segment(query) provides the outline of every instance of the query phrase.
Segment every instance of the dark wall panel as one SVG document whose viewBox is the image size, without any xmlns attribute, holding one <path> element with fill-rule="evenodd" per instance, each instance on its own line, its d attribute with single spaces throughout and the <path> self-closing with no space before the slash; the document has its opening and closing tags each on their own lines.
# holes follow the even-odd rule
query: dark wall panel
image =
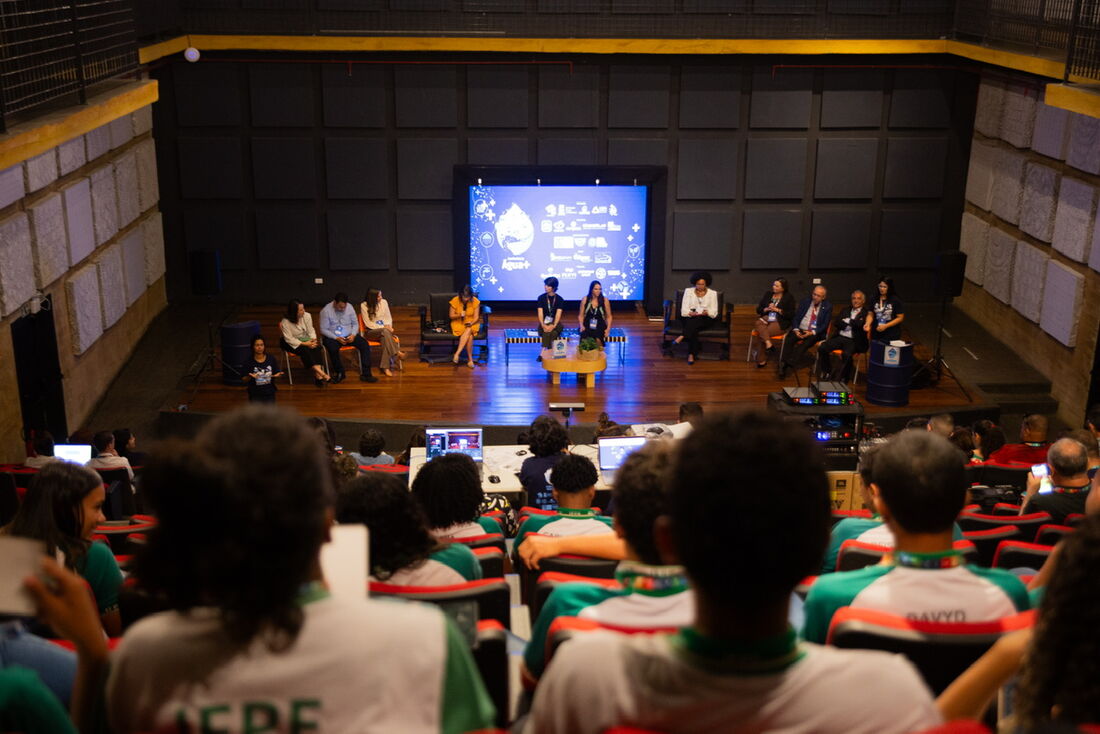
<svg viewBox="0 0 1100 734">
<path fill-rule="evenodd" d="M 876 128 L 880 126 L 882 115 L 884 72 L 876 70 L 825 69 L 821 99 L 821 128 Z"/>
<path fill-rule="evenodd" d="M 450 200 L 452 187 L 453 167 L 458 161 L 457 141 L 450 139 L 420 139 L 406 138 L 397 141 L 398 196 L 402 199 L 425 199 Z"/>
<path fill-rule="evenodd" d="M 748 140 L 745 192 L 745 199 L 802 199 L 804 191 L 806 170 L 807 140 L 803 138 L 763 138 Z"/>
<path fill-rule="evenodd" d="M 386 78 L 388 71 L 380 66 L 358 65 L 350 67 L 336 65 L 322 65 L 322 88 L 324 124 L 330 127 L 383 128 L 386 124 Z"/>
<path fill-rule="evenodd" d="M 811 114 L 813 73 L 808 70 L 781 69 L 774 72 L 770 66 L 754 69 L 750 110 L 750 126 L 754 128 L 783 128 L 804 129 L 809 127 Z"/>
<path fill-rule="evenodd" d="M 598 155 L 597 143 L 596 139 L 576 138 L 547 138 L 538 140 L 537 147 L 537 161 L 539 165 L 593 165 L 597 163 Z"/>
<path fill-rule="evenodd" d="M 680 139 L 678 152 L 677 199 L 733 199 L 736 194 L 738 147 L 736 141 L 725 139 Z"/>
<path fill-rule="evenodd" d="M 610 70 L 608 98 L 608 128 L 667 128 L 669 121 L 669 102 L 670 74 L 667 65 L 661 66 L 612 66 Z"/>
<path fill-rule="evenodd" d="M 728 270 L 731 265 L 731 253 L 736 235 L 736 216 L 730 212 L 678 211 L 673 215 L 673 247 L 672 270 Z"/>
<path fill-rule="evenodd" d="M 314 123 L 313 97 L 316 86 L 314 75 L 316 69 L 312 65 L 274 64 L 257 64 L 249 67 L 250 87 L 250 101 L 253 126 L 280 127 L 311 127 Z"/>
<path fill-rule="evenodd" d="M 944 128 L 950 126 L 951 116 L 951 101 L 953 90 L 952 78 L 947 74 L 933 70 L 897 70 L 894 75 L 894 82 L 891 100 L 889 123 L 890 128 Z"/>
<path fill-rule="evenodd" d="M 329 266 L 331 270 L 388 270 L 390 266 L 390 235 L 389 218 L 385 209 L 355 204 L 329 208 L 326 217 L 328 240 Z"/>
<path fill-rule="evenodd" d="M 608 165 L 666 165 L 668 161 L 668 142 L 663 139 L 609 139 L 608 144 Z"/>
<path fill-rule="evenodd" d="M 599 121 L 599 68 L 591 66 L 574 66 L 570 68 L 541 66 L 539 70 L 538 85 L 538 125 L 543 128 L 596 128 Z"/>
<path fill-rule="evenodd" d="M 938 198 L 943 194 L 945 169 L 949 143 L 943 138 L 892 138 L 888 140 L 885 178 L 883 196 L 891 198 Z"/>
<path fill-rule="evenodd" d="M 941 216 L 941 209 L 895 209 L 885 208 L 882 212 L 882 218 L 878 261 L 883 268 L 927 268 L 933 266 L 936 253 L 941 250 L 940 226 Z"/>
<path fill-rule="evenodd" d="M 527 128 L 529 115 L 529 70 L 525 67 L 510 67 L 468 66 L 467 71 L 467 123 L 470 128 Z"/>
<path fill-rule="evenodd" d="M 304 207 L 268 206 L 256 207 L 255 219 L 259 268 L 265 270 L 304 270 L 315 271 L 320 265 L 318 242 L 317 215 L 313 207 Z"/>
<path fill-rule="evenodd" d="M 187 209 L 183 215 L 185 244 L 188 251 L 213 249 L 219 250 L 221 254 L 221 265 L 223 270 L 244 270 L 252 265 L 246 234 L 244 217 L 241 211 L 235 207 L 227 209 L 203 208 Z"/>
<path fill-rule="evenodd" d="M 453 266 L 451 239 L 451 217 L 449 209 L 398 209 L 396 219 L 396 236 L 398 268 L 405 270 L 451 270 Z"/>
<path fill-rule="evenodd" d="M 342 137 L 325 139 L 326 177 L 326 188 L 329 199 L 386 199 L 389 188 L 389 170 L 385 139 L 377 138 Z"/>
<path fill-rule="evenodd" d="M 457 124 L 456 68 L 443 66 L 398 66 L 394 69 L 395 79 L 395 96 L 396 126 L 402 128 L 454 128 Z"/>
<path fill-rule="evenodd" d="M 529 163 L 529 144 L 526 138 L 470 138 L 467 143 L 467 162 L 471 164 L 486 165 L 525 165 Z"/>
<path fill-rule="evenodd" d="M 839 139 L 831 138 L 818 140 L 814 194 L 815 198 L 871 199 L 874 193 L 878 143 L 877 138 L 855 139 Z"/>
<path fill-rule="evenodd" d="M 871 209 L 816 209 L 812 215 L 812 224 L 810 254 L 810 270 L 825 269 L 851 269 L 862 270 L 867 267 L 871 227 Z"/>
<path fill-rule="evenodd" d="M 794 270 L 800 265 L 802 219 L 804 214 L 799 209 L 745 209 L 744 216 L 741 267 L 747 269 Z"/>
<path fill-rule="evenodd" d="M 187 126 L 239 125 L 242 118 L 241 110 L 242 103 L 240 75 L 244 70 L 240 65 L 206 62 L 199 64 L 175 64 L 173 79 L 175 110 L 179 125 Z"/>
<path fill-rule="evenodd" d="M 705 66 L 684 66 L 681 73 L 680 88 L 679 127 L 684 128 L 706 128 L 731 129 L 739 127 L 742 74 L 741 67 Z"/>
<path fill-rule="evenodd" d="M 185 198 L 201 198 L 235 199 L 243 197 L 243 182 L 241 144 L 240 138 L 212 137 L 201 138 L 178 138 L 178 147 L 181 196 Z"/>
<path fill-rule="evenodd" d="M 316 165 L 314 153 L 314 140 L 310 138 L 252 138 L 252 154 L 254 193 L 257 199 L 312 199 L 316 194 Z"/>
</svg>

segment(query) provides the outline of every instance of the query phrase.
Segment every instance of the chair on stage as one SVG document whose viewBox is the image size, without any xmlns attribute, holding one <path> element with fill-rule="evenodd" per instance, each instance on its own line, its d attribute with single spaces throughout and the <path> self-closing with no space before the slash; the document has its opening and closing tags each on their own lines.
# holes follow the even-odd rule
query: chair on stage
<svg viewBox="0 0 1100 734">
<path fill-rule="evenodd" d="M 724 348 L 713 358 L 728 360 L 731 352 L 730 322 L 734 305 L 725 303 L 722 291 L 715 291 L 717 298 L 719 316 L 715 325 L 698 333 L 701 342 L 719 343 Z M 663 354 L 670 356 L 674 347 L 673 341 L 684 334 L 680 317 L 680 307 L 683 301 L 683 290 L 676 290 L 674 299 L 663 301 L 663 327 L 661 349 Z M 704 358 L 704 353 L 700 352 L 700 358 Z"/>
<path fill-rule="evenodd" d="M 458 337 L 453 335 L 450 324 L 450 300 L 456 296 L 454 292 L 446 293 L 430 293 L 429 298 L 429 306 L 419 306 L 420 326 L 420 341 L 419 354 L 420 360 L 432 364 L 450 361 L 458 342 Z M 489 357 L 489 335 L 491 308 L 481 303 L 481 321 L 479 331 L 474 337 L 474 346 L 479 349 L 477 361 L 487 362 Z M 430 348 L 445 345 L 448 350 L 446 355 L 432 354 Z"/>
</svg>

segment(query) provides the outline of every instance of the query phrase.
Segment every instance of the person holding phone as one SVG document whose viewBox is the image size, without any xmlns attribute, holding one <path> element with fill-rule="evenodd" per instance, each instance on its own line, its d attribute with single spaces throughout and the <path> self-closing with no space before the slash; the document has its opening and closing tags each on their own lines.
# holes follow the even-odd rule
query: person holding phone
<svg viewBox="0 0 1100 734">
<path fill-rule="evenodd" d="M 684 291 L 680 311 L 681 321 L 683 333 L 672 342 L 676 344 L 686 340 L 688 344 L 688 364 L 693 364 L 700 349 L 699 332 L 711 328 L 719 317 L 718 310 L 717 292 L 710 289 L 712 278 L 710 272 L 697 272 L 692 274 L 691 281 L 694 287 Z"/>
<path fill-rule="evenodd" d="M 1048 452 L 1046 464 L 1033 465 L 1027 480 L 1027 489 L 1021 505 L 1021 514 L 1046 512 L 1050 514 L 1055 524 L 1065 524 L 1066 515 L 1084 512 L 1090 486 L 1088 471 L 1088 456 L 1086 448 L 1079 441 L 1069 438 L 1062 438 L 1052 444 Z"/>
<path fill-rule="evenodd" d="M 481 320 L 481 307 L 479 299 L 475 295 L 467 283 L 449 303 L 449 312 L 452 334 L 458 338 L 457 347 L 452 359 L 453 364 L 459 364 L 460 356 L 464 348 L 467 354 L 466 364 L 470 369 L 474 369 L 473 348 L 473 339 L 479 332 Z"/>
<path fill-rule="evenodd" d="M 549 356 L 548 352 L 552 348 L 554 341 L 560 337 L 563 328 L 561 320 L 565 300 L 557 293 L 559 279 L 551 275 L 544 280 L 544 292 L 537 300 L 537 315 L 539 323 L 543 354 L 540 354 L 539 361 Z"/>
<path fill-rule="evenodd" d="M 603 347 L 611 329 L 612 317 L 609 300 L 603 295 L 601 281 L 593 280 L 590 284 L 587 294 L 581 303 L 578 318 L 581 339 L 588 337 L 597 339 Z"/>
</svg>

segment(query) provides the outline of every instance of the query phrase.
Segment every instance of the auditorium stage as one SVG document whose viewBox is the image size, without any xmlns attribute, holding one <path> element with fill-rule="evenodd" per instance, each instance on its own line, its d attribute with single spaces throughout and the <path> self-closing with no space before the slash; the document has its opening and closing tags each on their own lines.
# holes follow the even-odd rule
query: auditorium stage
<svg viewBox="0 0 1100 734">
<path fill-rule="evenodd" d="M 530 313 L 494 313 L 491 318 L 490 360 L 471 369 L 449 363 L 431 365 L 417 360 L 419 318 L 414 307 L 394 307 L 395 329 L 406 351 L 405 370 L 390 378 L 380 375 L 377 384 L 362 383 L 357 379 L 354 353 L 344 355 L 348 380 L 319 390 L 298 360 L 292 357 L 295 385 L 279 380 L 278 403 L 307 415 L 327 417 L 347 424 L 344 435 L 350 435 L 361 424 L 398 424 L 389 433 L 395 440 L 419 423 L 461 423 L 511 427 L 526 425 L 552 402 L 584 402 L 587 411 L 574 416 L 573 423 L 592 424 L 603 410 L 617 423 L 674 422 L 679 404 L 695 400 L 709 410 L 737 406 L 765 406 L 767 394 L 796 384 L 792 376 L 781 382 L 775 376 L 773 366 L 761 370 L 745 360 L 753 313 L 751 306 L 737 306 L 731 321 L 733 353 L 729 361 L 701 359 L 689 367 L 684 355 L 671 358 L 661 354 L 661 322 L 649 320 L 640 310 L 616 310 L 614 326 L 623 328 L 629 340 L 623 365 L 618 360 L 619 345 L 608 345 L 608 366 L 589 389 L 573 375 L 562 375 L 561 385 L 554 385 L 537 360 L 538 344 L 512 344 L 510 362 L 505 361 L 504 329 L 533 327 Z M 896 431 L 911 416 L 947 412 L 977 417 L 997 417 L 998 408 L 970 385 L 971 402 L 953 380 L 910 392 L 910 404 L 904 408 L 883 408 L 866 403 L 864 374 L 854 389 L 866 410 L 866 419 Z M 223 385 L 220 371 L 207 371 L 195 390 L 187 379 L 163 408 L 158 422 L 161 433 L 188 433 L 209 414 L 220 413 L 246 403 L 245 388 Z M 270 352 L 281 361 L 277 329 L 279 307 L 240 307 L 234 320 L 258 320 Z M 932 345 L 916 345 L 917 360 L 929 357 Z M 803 385 L 809 371 L 801 370 Z M 565 323 L 575 326 L 575 316 Z"/>
</svg>

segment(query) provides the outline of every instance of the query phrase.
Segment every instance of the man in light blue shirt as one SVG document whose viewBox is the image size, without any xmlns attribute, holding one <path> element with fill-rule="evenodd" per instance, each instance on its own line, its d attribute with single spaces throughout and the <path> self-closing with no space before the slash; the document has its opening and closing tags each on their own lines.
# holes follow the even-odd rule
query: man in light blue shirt
<svg viewBox="0 0 1100 734">
<path fill-rule="evenodd" d="M 329 355 L 332 368 L 332 380 L 334 384 L 343 381 L 346 376 L 340 356 L 340 348 L 352 345 L 358 349 L 362 368 L 360 379 L 365 382 L 378 382 L 371 372 L 371 357 L 369 344 L 359 332 L 356 310 L 348 306 L 348 297 L 344 292 L 338 292 L 330 303 L 323 307 L 320 314 L 320 329 L 322 336 L 322 342 Z"/>
</svg>

